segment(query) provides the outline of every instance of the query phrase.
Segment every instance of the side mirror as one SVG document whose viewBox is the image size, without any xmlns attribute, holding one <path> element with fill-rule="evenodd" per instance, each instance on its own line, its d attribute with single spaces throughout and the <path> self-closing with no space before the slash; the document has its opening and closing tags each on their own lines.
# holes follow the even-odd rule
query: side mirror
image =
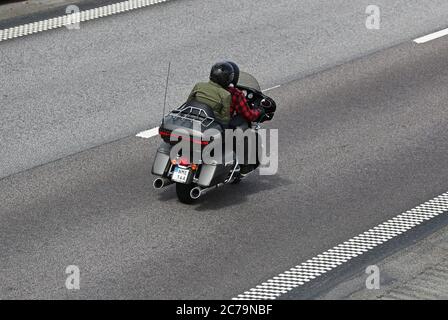
<svg viewBox="0 0 448 320">
<path fill-rule="evenodd" d="M 262 99 L 261 104 L 262 107 L 266 109 L 271 108 L 272 106 L 272 105 L 271 101 L 270 101 L 266 99 Z"/>
</svg>

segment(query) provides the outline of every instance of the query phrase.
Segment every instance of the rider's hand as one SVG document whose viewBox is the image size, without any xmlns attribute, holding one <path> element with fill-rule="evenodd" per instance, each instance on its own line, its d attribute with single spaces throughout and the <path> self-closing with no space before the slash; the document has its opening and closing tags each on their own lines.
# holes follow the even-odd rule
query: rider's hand
<svg viewBox="0 0 448 320">
<path fill-rule="evenodd" d="M 257 122 L 259 122 L 265 118 L 266 113 L 264 109 L 265 108 L 259 108 L 258 110 L 260 113 L 259 118 L 258 116 Z"/>
</svg>

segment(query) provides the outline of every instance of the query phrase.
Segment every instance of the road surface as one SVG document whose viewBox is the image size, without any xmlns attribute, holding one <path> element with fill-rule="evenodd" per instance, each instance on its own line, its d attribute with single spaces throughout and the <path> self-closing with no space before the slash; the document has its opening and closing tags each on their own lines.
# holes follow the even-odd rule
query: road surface
<svg viewBox="0 0 448 320">
<path fill-rule="evenodd" d="M 2 108 L 2 141 L 0 195 L 0 298 L 91 299 L 228 299 L 336 245 L 434 197 L 447 191 L 448 111 L 446 107 L 448 75 L 448 39 L 442 38 L 420 45 L 406 40 L 443 24 L 442 16 L 448 14 L 448 4 L 437 1 L 425 2 L 425 19 L 409 19 L 409 14 L 421 15 L 403 1 L 394 1 L 392 13 L 386 14 L 384 30 L 372 35 L 351 19 L 354 1 L 345 1 L 328 9 L 326 1 L 305 1 L 302 8 L 294 1 L 257 1 L 258 12 L 250 11 L 250 0 L 238 5 L 227 1 L 178 1 L 89 23 L 74 33 L 61 29 L 0 43 L 3 91 Z M 279 129 L 279 173 L 272 176 L 254 175 L 238 185 L 228 186 L 206 195 L 198 204 L 189 207 L 178 202 L 172 186 L 157 192 L 152 189 L 151 163 L 160 138 L 141 139 L 134 134 L 158 124 L 165 64 L 171 58 L 175 65 L 169 99 L 173 107 L 196 79 L 203 75 L 212 61 L 229 55 L 242 63 L 245 68 L 259 76 L 264 87 L 283 84 L 268 92 L 278 103 L 278 112 L 268 127 Z M 81 290 L 69 291 L 65 288 L 65 267 L 76 264 L 81 270 Z M 335 274 L 332 283 L 354 272 L 349 262 L 343 272 Z M 267 11 L 275 18 L 268 27 L 260 25 Z M 313 293 L 297 290 L 290 295 L 303 298 Z M 378 248 L 377 257 L 397 248 Z M 215 16 L 224 11 L 223 23 L 216 24 Z M 202 15 L 195 14 L 197 6 L 205 7 Z M 444 216 L 438 220 L 439 226 L 448 223 Z M 327 285 L 316 280 L 315 289 Z M 389 14 L 399 19 L 387 22 Z M 241 42 L 234 45 L 235 33 Z M 199 23 L 198 29 L 187 31 Z"/>
<path fill-rule="evenodd" d="M 2 84 L 0 116 L 0 164 L 0 178 L 112 141 L 126 137 L 158 124 L 161 114 L 168 61 L 172 61 L 173 72 L 169 89 L 168 102 L 171 107 L 179 105 L 197 80 L 206 80 L 211 64 L 220 59 L 234 59 L 245 69 L 256 74 L 264 88 L 285 83 L 411 39 L 447 26 L 448 3 L 443 0 L 416 1 L 402 0 L 382 0 L 375 3 L 381 10 L 381 30 L 368 30 L 365 26 L 368 1 L 350 0 L 260 1 L 176 0 L 121 14 L 82 23 L 79 30 L 57 29 L 0 43 L 0 80 Z"/>
</svg>

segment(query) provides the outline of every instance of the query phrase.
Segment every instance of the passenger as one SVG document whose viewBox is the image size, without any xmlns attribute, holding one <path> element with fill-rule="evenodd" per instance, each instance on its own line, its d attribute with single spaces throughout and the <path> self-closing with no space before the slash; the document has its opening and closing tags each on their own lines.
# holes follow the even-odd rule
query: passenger
<svg viewBox="0 0 448 320">
<path fill-rule="evenodd" d="M 231 64 L 227 62 L 218 62 L 212 68 L 210 74 L 210 81 L 197 83 L 194 87 L 189 96 L 187 102 L 194 100 L 207 105 L 210 106 L 214 113 L 215 119 L 222 124 L 224 128 L 227 128 L 230 120 L 230 110 L 232 101 L 232 97 L 230 93 L 227 89 L 234 79 L 234 70 Z"/>
</svg>

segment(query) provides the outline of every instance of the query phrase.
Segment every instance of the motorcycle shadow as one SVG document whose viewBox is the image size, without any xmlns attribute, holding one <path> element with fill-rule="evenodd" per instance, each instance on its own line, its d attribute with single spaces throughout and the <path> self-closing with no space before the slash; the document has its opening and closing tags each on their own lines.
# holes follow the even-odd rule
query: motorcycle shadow
<svg viewBox="0 0 448 320">
<path fill-rule="evenodd" d="M 271 192 L 275 189 L 293 184 L 293 181 L 279 176 L 280 175 L 262 176 L 258 175 L 258 173 L 254 173 L 253 175 L 248 177 L 237 184 L 226 185 L 207 194 L 198 200 L 198 201 L 194 206 L 194 210 L 201 212 L 202 211 L 210 211 L 219 210 L 224 208 L 242 204 L 249 201 L 248 197 L 251 195 L 267 191 L 266 198 L 273 196 L 277 192 Z"/>
<path fill-rule="evenodd" d="M 288 186 L 294 183 L 293 181 L 279 176 L 280 175 L 262 176 L 254 173 L 237 184 L 229 184 L 215 190 L 211 191 L 197 200 L 194 204 L 190 205 L 180 204 L 186 206 L 196 211 L 209 211 L 218 210 L 244 203 L 248 201 L 248 196 L 262 192 L 275 190 L 276 188 Z M 165 188 L 164 191 L 158 194 L 158 200 L 162 202 L 171 201 L 177 201 L 177 197 L 175 189 L 175 185 L 170 185 Z M 265 196 L 268 197 L 274 193 L 271 192 Z"/>
</svg>

